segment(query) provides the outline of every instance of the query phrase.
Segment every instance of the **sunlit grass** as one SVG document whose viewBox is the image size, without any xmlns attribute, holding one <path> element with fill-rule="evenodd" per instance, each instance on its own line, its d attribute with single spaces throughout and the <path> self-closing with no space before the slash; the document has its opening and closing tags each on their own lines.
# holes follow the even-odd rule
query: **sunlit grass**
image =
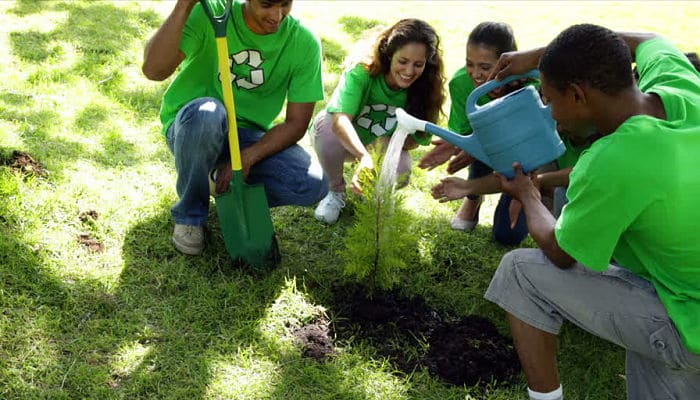
<svg viewBox="0 0 700 400">
<path fill-rule="evenodd" d="M 284 260 L 270 276 L 259 277 L 231 268 L 213 209 L 209 243 L 202 257 L 185 257 L 174 250 L 169 242 L 172 226 L 168 210 L 177 199 L 173 160 L 160 133 L 159 102 L 168 82 L 149 82 L 140 72 L 143 44 L 172 9 L 173 1 L 0 1 L 0 77 L 0 154 L 4 157 L 16 149 L 30 153 L 47 170 L 47 176 L 23 175 L 0 164 L 0 334 L 0 398 L 209 399 L 503 399 L 524 398 L 524 387 L 463 388 L 447 386 L 421 369 L 408 376 L 399 372 L 360 336 L 338 344 L 338 354 L 323 363 L 304 358 L 291 337 L 294 329 L 322 315 L 333 316 L 333 286 L 344 281 L 339 256 L 347 228 L 353 221 L 351 206 L 335 226 L 318 225 L 310 208 L 289 207 L 271 211 Z M 466 35 L 476 23 L 490 18 L 512 23 L 522 49 L 543 43 L 572 22 L 592 21 L 620 29 L 648 29 L 667 35 L 685 51 L 699 51 L 695 33 L 700 7 L 692 2 L 557 3 L 558 13 L 551 12 L 551 3 L 424 1 L 392 2 L 303 0 L 294 3 L 294 12 L 322 37 L 325 48 L 324 87 L 327 97 L 336 86 L 345 56 L 353 53 L 355 41 L 378 22 L 386 26 L 403 17 L 422 17 L 434 25 L 441 36 L 448 75 L 463 65 Z M 503 253 L 509 250 L 490 241 L 490 222 L 497 197 L 491 195 L 481 213 L 482 225 L 471 235 L 450 230 L 448 223 L 458 204 L 438 204 L 428 196 L 429 187 L 445 174 L 444 169 L 414 170 L 405 205 L 412 214 L 417 255 L 401 278 L 400 289 L 407 294 L 418 294 L 442 313 L 458 316 L 474 313 L 490 317 L 505 334 L 508 330 L 501 310 L 481 297 Z M 568 398 L 624 398 L 622 351 L 570 326 L 561 335 L 561 363 Z M 95 251 L 78 241 L 78 235 L 87 235 L 103 244 L 103 250 Z"/>
</svg>

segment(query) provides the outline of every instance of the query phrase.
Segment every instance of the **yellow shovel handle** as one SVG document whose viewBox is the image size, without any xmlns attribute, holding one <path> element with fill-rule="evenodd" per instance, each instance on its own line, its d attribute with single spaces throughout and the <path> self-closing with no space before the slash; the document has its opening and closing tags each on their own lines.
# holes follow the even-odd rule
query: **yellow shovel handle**
<svg viewBox="0 0 700 400">
<path fill-rule="evenodd" d="M 229 144 L 233 172 L 242 170 L 242 165 L 238 135 L 235 106 L 233 95 L 231 73 L 229 67 L 227 37 L 216 37 L 217 46 L 218 64 L 222 86 L 223 97 L 224 103 L 227 113 Z"/>
</svg>

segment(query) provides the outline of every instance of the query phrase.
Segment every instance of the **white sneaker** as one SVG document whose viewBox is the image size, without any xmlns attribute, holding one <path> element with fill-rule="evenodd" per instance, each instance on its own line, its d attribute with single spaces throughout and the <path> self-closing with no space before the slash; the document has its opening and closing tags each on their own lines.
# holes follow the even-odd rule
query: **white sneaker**
<svg viewBox="0 0 700 400">
<path fill-rule="evenodd" d="M 175 224 L 172 241 L 176 249 L 185 254 L 190 255 L 200 255 L 204 248 L 204 230 L 202 226 L 196 226 L 180 224 Z"/>
<path fill-rule="evenodd" d="M 332 224 L 336 222 L 342 209 L 345 205 L 345 193 L 341 192 L 329 191 L 326 197 L 320 202 L 315 210 L 315 216 L 317 220 L 330 224 Z"/>
</svg>

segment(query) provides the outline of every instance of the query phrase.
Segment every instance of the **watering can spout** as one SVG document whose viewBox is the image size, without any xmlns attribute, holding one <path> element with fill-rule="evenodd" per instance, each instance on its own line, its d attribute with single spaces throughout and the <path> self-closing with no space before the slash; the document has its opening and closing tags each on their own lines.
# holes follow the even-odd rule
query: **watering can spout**
<svg viewBox="0 0 700 400">
<path fill-rule="evenodd" d="M 396 115 L 398 126 L 403 128 L 410 133 L 417 131 L 423 131 L 437 136 L 458 147 L 462 150 L 490 166 L 490 160 L 486 153 L 482 148 L 478 140 L 473 134 L 468 136 L 463 136 L 429 122 L 418 119 L 412 116 L 401 108 L 396 108 Z"/>
</svg>

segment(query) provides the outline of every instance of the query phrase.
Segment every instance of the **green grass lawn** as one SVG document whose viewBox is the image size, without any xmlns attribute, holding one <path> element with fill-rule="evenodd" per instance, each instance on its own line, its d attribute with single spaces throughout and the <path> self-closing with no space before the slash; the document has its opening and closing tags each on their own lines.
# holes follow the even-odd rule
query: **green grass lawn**
<svg viewBox="0 0 700 400">
<path fill-rule="evenodd" d="M 271 211 L 284 260 L 274 272 L 260 278 L 232 268 L 212 212 L 211 240 L 202 257 L 186 257 L 172 249 L 169 207 L 176 201 L 173 159 L 159 133 L 158 110 L 166 84 L 147 81 L 140 72 L 143 45 L 173 7 L 173 1 L 0 1 L 0 105 L 0 254 L 0 399 L 419 399 L 524 398 L 524 380 L 513 386 L 492 385 L 485 389 L 448 386 L 421 370 L 401 374 L 361 337 L 337 342 L 338 355 L 323 364 L 303 357 L 291 338 L 291 330 L 321 315 L 334 315 L 329 307 L 333 285 L 343 281 L 341 255 L 345 233 L 354 220 L 349 211 L 332 227 L 316 222 L 311 208 L 287 207 Z M 294 12 L 322 37 L 326 51 L 325 76 L 328 95 L 338 78 L 339 64 L 366 27 L 411 16 L 427 19 L 441 34 L 449 75 L 462 65 L 467 32 L 481 20 L 497 19 L 512 23 L 521 49 L 545 43 L 565 27 L 576 22 L 595 22 L 615 29 L 655 31 L 664 34 L 685 51 L 700 51 L 696 33 L 700 2 L 595 2 L 591 3 L 415 1 L 326 1 L 296 0 Z M 432 307 L 456 317 L 475 313 L 492 319 L 505 334 L 508 328 L 502 311 L 481 297 L 502 255 L 510 249 L 492 243 L 489 223 L 497 197 L 489 197 L 480 225 L 472 235 L 451 231 L 448 222 L 458 204 L 440 204 L 431 199 L 427 191 L 444 173 L 444 169 L 428 172 L 416 169 L 405 193 L 415 243 L 399 285 L 406 295 L 422 295 Z M 560 336 L 560 364 L 567 399 L 624 399 L 624 352 L 569 325 Z M 46 174 L 20 173 L 6 164 L 14 149 L 27 152 L 45 167 Z M 79 241 L 81 236 L 103 246 L 94 250 Z"/>
</svg>

